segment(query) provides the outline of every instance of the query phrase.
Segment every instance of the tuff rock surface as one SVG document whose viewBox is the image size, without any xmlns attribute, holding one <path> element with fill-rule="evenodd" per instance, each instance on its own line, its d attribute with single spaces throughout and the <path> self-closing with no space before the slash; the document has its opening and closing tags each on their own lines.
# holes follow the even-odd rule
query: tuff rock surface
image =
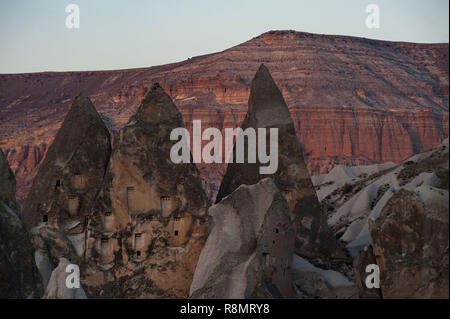
<svg viewBox="0 0 450 319">
<path fill-rule="evenodd" d="M 358 287 L 360 298 L 423 298 L 448 296 L 448 220 L 448 202 L 449 140 L 445 139 L 442 144 L 431 150 L 417 154 L 397 164 L 389 163 L 366 166 L 337 166 L 327 174 L 312 176 L 317 193 L 335 236 L 345 243 L 348 251 L 353 257 L 353 269 L 356 283 Z M 378 264 L 381 274 L 381 289 L 367 289 L 365 282 L 369 274 L 365 268 L 371 264 Z"/>
<path fill-rule="evenodd" d="M 261 65 L 252 82 L 250 94 L 248 111 L 242 126 L 242 130 L 254 127 L 258 141 L 258 128 L 266 128 L 266 143 L 269 144 L 269 128 L 278 128 L 278 169 L 274 174 L 266 175 L 260 173 L 260 168 L 267 165 L 260 162 L 258 156 L 255 163 L 249 163 L 249 155 L 246 150 L 244 163 L 229 163 L 223 180 L 218 193 L 216 202 L 220 202 L 224 197 L 230 194 L 241 185 L 252 185 L 257 183 L 263 178 L 273 176 L 274 182 L 284 195 L 290 208 L 292 223 L 296 239 L 295 248 L 297 254 L 308 257 L 345 258 L 345 254 L 332 235 L 322 211 L 304 161 L 300 143 L 295 133 L 294 125 L 287 106 L 280 91 L 271 76 L 269 71 L 265 66 Z M 233 150 L 233 158 L 236 159 L 236 144 Z M 248 141 L 246 140 L 244 149 L 247 150 Z"/>
<path fill-rule="evenodd" d="M 80 266 L 84 258 L 85 252 L 85 233 L 90 211 L 101 187 L 111 151 L 110 136 L 106 127 L 89 98 L 83 94 L 79 94 L 75 99 L 55 139 L 50 147 L 35 179 L 31 190 L 24 204 L 23 212 L 26 223 L 31 229 L 34 245 L 36 249 L 35 259 L 46 285 L 50 279 L 50 274 L 58 266 L 60 258 L 64 257 Z"/>
<path fill-rule="evenodd" d="M 183 127 L 182 116 L 171 99 L 159 84 L 154 84 L 147 94 L 137 112 L 121 130 L 109 163 L 103 187 L 90 214 L 86 237 L 86 263 L 83 280 L 84 286 L 88 295 L 103 298 L 181 298 L 187 296 L 199 255 L 205 240 L 208 200 L 202 186 L 200 176 L 195 164 L 174 164 L 170 158 L 170 150 L 175 141 L 170 140 L 171 129 Z"/>
<path fill-rule="evenodd" d="M 292 274 L 291 264 L 294 247 L 294 233 L 291 224 L 289 206 L 282 194 L 278 189 L 272 179 L 267 178 L 254 185 L 243 185 L 239 187 L 231 194 L 209 209 L 208 213 L 212 220 L 212 227 L 206 243 L 201 253 L 190 289 L 190 298 L 286 298 L 293 297 Z"/>
<path fill-rule="evenodd" d="M 375 221 L 369 220 L 369 228 L 373 243 L 375 256 L 380 269 L 380 281 L 383 298 L 449 298 L 449 195 L 447 191 L 427 186 L 417 188 L 413 191 L 401 190 L 392 197 L 383 209 L 380 216 Z"/>
<path fill-rule="evenodd" d="M 445 139 L 440 145 L 431 150 L 417 154 L 399 163 L 389 163 L 365 166 L 337 166 L 327 174 L 312 176 L 312 180 L 325 213 L 328 217 L 328 223 L 331 227 L 336 237 L 346 244 L 346 248 L 352 256 L 356 256 L 363 248 L 372 243 L 368 227 L 368 220 L 378 218 L 389 199 L 402 189 L 415 192 L 417 188 L 428 186 L 448 191 L 449 167 L 449 140 Z"/>
<path fill-rule="evenodd" d="M 40 298 L 42 291 L 42 280 L 34 260 L 34 250 L 29 233 L 24 223 L 19 204 L 16 201 L 15 195 L 16 189 L 16 180 L 1 149 L 0 150 L 0 299 Z"/>
</svg>

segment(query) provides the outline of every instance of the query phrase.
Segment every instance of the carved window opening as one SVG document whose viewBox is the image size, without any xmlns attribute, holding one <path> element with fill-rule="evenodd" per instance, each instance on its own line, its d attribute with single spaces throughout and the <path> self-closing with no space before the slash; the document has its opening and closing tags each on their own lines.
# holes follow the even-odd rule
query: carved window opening
<svg viewBox="0 0 450 319">
<path fill-rule="evenodd" d="M 136 250 L 140 250 L 142 247 L 142 234 L 140 233 L 136 233 L 135 236 L 135 248 Z"/>
<path fill-rule="evenodd" d="M 177 230 L 174 231 L 174 236 L 178 236 L 179 231 Z"/>
<path fill-rule="evenodd" d="M 55 184 L 55 192 L 60 188 L 61 184 L 60 180 L 58 179 Z"/>
<path fill-rule="evenodd" d="M 170 196 L 161 196 L 160 198 L 161 210 L 162 216 L 166 217 L 170 215 L 174 208 L 173 202 L 173 198 Z"/>
<path fill-rule="evenodd" d="M 114 227 L 114 217 L 112 213 L 113 212 L 105 212 L 104 215 L 103 221 L 103 225 L 105 230 L 109 230 L 112 231 Z"/>
<path fill-rule="evenodd" d="M 139 250 L 136 252 L 136 256 L 139 257 L 141 256 L 141 252 Z"/>
<path fill-rule="evenodd" d="M 277 228 L 275 228 L 275 233 L 279 233 L 279 229 Z"/>
<path fill-rule="evenodd" d="M 85 185 L 84 180 L 83 174 L 82 176 L 80 173 L 75 173 L 73 176 L 73 184 L 74 188 L 79 190 L 84 189 Z"/>
<path fill-rule="evenodd" d="M 101 250 L 102 256 L 106 256 L 108 252 L 108 248 L 109 240 L 108 238 L 102 238 L 101 241 Z"/>
<path fill-rule="evenodd" d="M 48 221 L 48 215 L 43 215 L 43 217 L 42 221 L 45 223 L 49 222 Z"/>
<path fill-rule="evenodd" d="M 285 198 L 285 199 L 289 201 L 291 198 L 291 194 L 293 193 L 289 190 L 283 190 L 283 194 Z"/>
<path fill-rule="evenodd" d="M 114 259 L 112 243 L 109 238 L 101 238 L 101 245 L 100 250 L 101 252 L 102 262 L 107 263 L 109 263 L 113 261 Z"/>
<path fill-rule="evenodd" d="M 79 199 L 77 196 L 73 195 L 69 195 L 68 200 L 68 206 L 70 215 L 75 215 L 78 213 L 79 205 Z"/>
</svg>

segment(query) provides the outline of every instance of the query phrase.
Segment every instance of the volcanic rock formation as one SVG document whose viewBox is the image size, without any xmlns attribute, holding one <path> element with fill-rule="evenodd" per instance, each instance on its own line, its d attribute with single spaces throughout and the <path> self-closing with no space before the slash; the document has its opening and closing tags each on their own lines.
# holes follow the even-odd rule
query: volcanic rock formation
<svg viewBox="0 0 450 319">
<path fill-rule="evenodd" d="M 142 102 L 137 112 L 121 130 L 106 173 L 104 185 L 90 215 L 86 243 L 86 264 L 83 281 L 86 291 L 90 296 L 124 298 L 161 298 L 186 297 L 205 238 L 208 201 L 202 186 L 200 176 L 195 164 L 174 164 L 170 158 L 170 151 L 173 143 L 170 139 L 171 129 L 183 127 L 182 116 L 171 99 L 158 84 L 155 84 Z"/>
<path fill-rule="evenodd" d="M 85 229 L 88 220 L 89 212 L 102 185 L 105 172 L 111 152 L 110 137 L 107 129 L 92 103 L 87 96 L 80 94 L 76 98 L 45 158 L 34 181 L 33 186 L 24 204 L 24 217 L 27 224 L 32 227 L 33 241 L 36 248 L 36 260 L 46 284 L 50 278 L 51 271 L 57 266 L 61 257 L 67 258 L 72 262 L 80 264 L 85 252 Z"/>
<path fill-rule="evenodd" d="M 332 228 L 336 237 L 347 244 L 346 246 L 352 256 L 356 256 L 363 248 L 372 243 L 368 227 L 368 220 L 378 218 L 389 199 L 402 189 L 415 192 L 418 187 L 427 186 L 444 190 L 448 192 L 449 166 L 449 140 L 445 139 L 442 144 L 431 150 L 413 156 L 398 164 L 388 163 L 366 166 L 336 166 L 330 173 L 312 176 L 313 183 L 324 210 L 324 213 L 328 215 L 328 223 Z"/>
<path fill-rule="evenodd" d="M 80 94 L 76 98 L 45 158 L 34 181 L 33 186 L 24 204 L 24 214 L 27 224 L 33 227 L 43 222 L 65 231 L 68 234 L 78 234 L 83 231 L 88 213 L 101 186 L 111 152 L 110 137 L 107 129 L 92 103 L 87 96 Z"/>
<path fill-rule="evenodd" d="M 291 224 L 289 206 L 271 178 L 261 180 L 258 184 L 249 186 L 243 185 L 237 189 L 230 195 L 217 204 L 211 207 L 208 212 L 212 219 L 212 228 L 204 248 L 201 253 L 190 290 L 190 298 L 280 298 L 293 296 L 291 267 L 294 248 L 294 234 Z"/>
<path fill-rule="evenodd" d="M 413 156 L 398 164 L 389 163 L 367 166 L 337 166 L 329 173 L 312 177 L 319 198 L 334 232 L 342 241 L 347 243 L 346 247 L 351 255 L 355 257 L 353 262 L 355 277 L 362 298 L 409 298 L 448 297 L 448 249 L 449 245 L 448 220 L 449 186 L 448 182 L 449 170 L 449 141 L 447 138 L 443 143 L 434 149 Z M 381 289 L 367 289 L 365 282 L 369 275 L 366 271 L 366 266 L 379 264 Z"/>
<path fill-rule="evenodd" d="M 380 281 L 383 298 L 426 298 L 449 298 L 449 195 L 447 191 L 427 186 L 418 187 L 415 192 L 401 190 L 391 198 L 384 208 L 379 218 L 374 221 L 369 220 L 369 227 L 374 246 L 374 250 L 377 262 L 380 268 Z"/>
<path fill-rule="evenodd" d="M 41 277 L 34 261 L 34 249 L 28 231 L 25 226 L 19 206 L 15 199 L 16 185 L 15 177 L 8 164 L 2 150 L 0 148 L 0 299 L 35 298 L 39 298 L 42 293 L 42 288 Z"/>
<path fill-rule="evenodd" d="M 252 82 L 247 115 L 241 127 L 244 132 L 248 128 L 254 128 L 256 132 L 256 140 L 258 140 L 259 128 L 267 128 L 265 139 L 269 140 L 269 128 L 278 128 L 278 170 L 273 174 L 274 182 L 283 193 L 289 205 L 296 239 L 296 252 L 300 255 L 313 258 L 318 257 L 346 257 L 332 236 L 323 214 L 305 164 L 302 153 L 301 146 L 295 132 L 294 126 L 287 106 L 279 90 L 266 67 L 261 65 Z M 246 151 L 244 163 L 229 163 L 217 196 L 217 202 L 221 201 L 224 197 L 230 194 L 241 185 L 252 185 L 258 183 L 262 178 L 270 176 L 260 174 L 260 167 L 265 166 L 257 158 L 256 163 L 249 163 L 249 155 Z M 236 144 L 233 153 L 233 158 L 236 159 Z M 249 144 L 247 139 L 245 145 Z"/>
<path fill-rule="evenodd" d="M 321 35 L 290 31 L 271 31 L 222 52 L 193 58 L 179 63 L 131 70 L 87 72 L 61 72 L 0 75 L 0 143 L 18 180 L 18 199 L 25 199 L 37 170 L 61 124 L 73 98 L 80 91 L 87 92 L 112 131 L 119 131 L 135 112 L 152 83 L 159 82 L 170 95 L 182 114 L 187 128 L 191 129 L 192 120 L 202 120 L 203 127 L 216 127 L 220 129 L 239 127 L 246 113 L 251 80 L 256 70 L 262 62 L 269 68 L 289 107 L 298 137 L 304 149 L 306 163 L 310 174 L 329 172 L 336 164 L 355 165 L 367 165 L 391 161 L 399 162 L 414 154 L 436 147 L 448 134 L 448 112 L 449 82 L 448 78 L 449 44 L 421 44 L 381 41 L 343 36 Z M 212 196 L 216 194 L 226 167 L 219 165 L 199 165 L 199 170 L 206 182 L 205 186 Z"/>
</svg>

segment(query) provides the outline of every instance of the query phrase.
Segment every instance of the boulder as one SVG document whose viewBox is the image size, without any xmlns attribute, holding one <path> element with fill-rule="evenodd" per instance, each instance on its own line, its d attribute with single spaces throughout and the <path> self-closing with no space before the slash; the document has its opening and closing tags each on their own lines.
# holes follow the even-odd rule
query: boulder
<svg viewBox="0 0 450 319">
<path fill-rule="evenodd" d="M 428 186 L 417 188 L 413 191 L 401 190 L 390 199 L 383 209 L 380 216 L 374 221 L 369 219 L 369 227 L 377 263 L 380 268 L 380 281 L 383 298 L 449 298 L 449 195 L 447 191 Z"/>
<path fill-rule="evenodd" d="M 324 257 L 346 258 L 346 255 L 333 236 L 326 222 L 326 217 L 323 213 L 306 167 L 301 146 L 295 132 L 294 124 L 282 95 L 266 67 L 261 65 L 252 82 L 248 106 L 248 111 L 241 127 L 243 131 L 248 128 L 254 128 L 258 134 L 258 128 L 266 128 L 266 141 L 269 141 L 269 128 L 278 128 L 278 169 L 274 174 L 266 175 L 261 174 L 259 168 L 268 164 L 260 164 L 258 157 L 255 163 L 249 163 L 248 155 L 246 151 L 244 163 L 229 163 L 218 193 L 216 203 L 220 202 L 223 198 L 230 194 L 241 185 L 252 185 L 258 183 L 262 178 L 272 177 L 276 184 L 287 200 L 290 208 L 292 221 L 296 239 L 295 243 L 296 253 L 309 258 Z M 236 158 L 236 145 L 233 151 L 233 158 Z"/>
<path fill-rule="evenodd" d="M 291 267 L 294 248 L 294 234 L 290 219 L 289 206 L 282 194 L 278 189 L 272 179 L 267 178 L 254 185 L 243 185 L 239 187 L 230 195 L 224 198 L 218 203 L 210 208 L 208 212 L 212 220 L 211 232 L 201 253 L 190 290 L 190 298 L 288 298 L 293 296 Z"/>
</svg>

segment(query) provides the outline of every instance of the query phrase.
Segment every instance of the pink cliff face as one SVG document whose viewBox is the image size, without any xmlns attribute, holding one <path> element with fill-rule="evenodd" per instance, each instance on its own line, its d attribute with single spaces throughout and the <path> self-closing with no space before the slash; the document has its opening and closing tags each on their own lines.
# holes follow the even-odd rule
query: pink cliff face
<svg viewBox="0 0 450 319">
<path fill-rule="evenodd" d="M 202 127 L 216 127 L 223 130 L 227 127 L 240 127 L 246 113 L 251 79 L 262 62 L 268 67 L 289 108 L 310 174 L 327 172 L 337 164 L 352 164 L 359 165 L 391 161 L 398 162 L 416 153 L 435 147 L 449 134 L 448 99 L 449 95 L 448 70 L 449 44 L 435 44 L 431 45 L 378 41 L 349 37 L 316 35 L 291 31 L 272 31 L 223 52 L 197 57 L 178 63 L 148 68 L 118 71 L 48 73 L 0 75 L 0 144 L 17 178 L 18 198 L 25 199 L 39 166 L 55 136 L 74 97 L 81 91 L 89 95 L 105 122 L 113 137 L 135 112 L 144 96 L 154 82 L 159 82 L 181 111 L 186 127 L 191 130 L 193 120 L 202 120 Z M 214 197 L 226 168 L 225 165 L 198 165 L 208 191 Z"/>
</svg>

